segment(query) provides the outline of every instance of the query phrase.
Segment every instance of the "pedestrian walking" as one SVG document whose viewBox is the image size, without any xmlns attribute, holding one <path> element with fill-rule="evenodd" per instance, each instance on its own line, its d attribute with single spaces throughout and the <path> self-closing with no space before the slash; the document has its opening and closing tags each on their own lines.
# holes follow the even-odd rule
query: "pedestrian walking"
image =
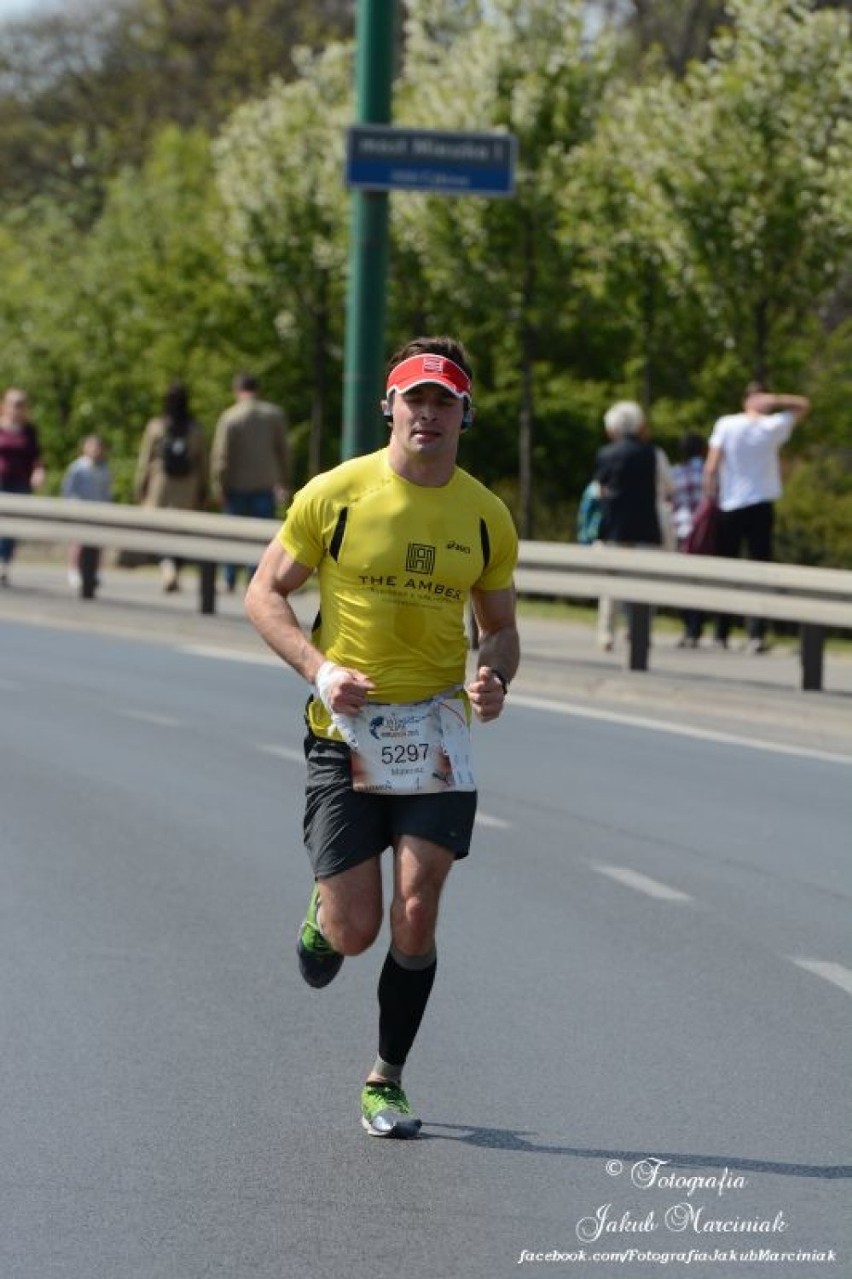
<svg viewBox="0 0 852 1279">
<path fill-rule="evenodd" d="M 618 546 L 659 546 L 661 541 L 660 507 L 663 500 L 668 500 L 668 468 L 661 465 L 660 452 L 650 439 L 645 413 L 639 404 L 631 401 L 619 401 L 604 414 L 604 426 L 609 442 L 597 454 L 595 476 L 600 486 L 602 508 L 599 535 L 603 543 Z M 598 642 L 605 651 L 612 651 L 615 643 L 615 626 L 618 604 L 611 597 L 600 597 L 598 611 Z M 628 628 L 630 623 L 630 608 L 627 608 Z"/>
<path fill-rule="evenodd" d="M 149 421 L 145 428 L 138 458 L 134 489 L 136 500 L 145 506 L 183 510 L 198 510 L 204 507 L 207 491 L 207 451 L 203 427 L 191 414 L 188 390 L 182 382 L 173 382 L 164 396 L 162 413 Z M 179 591 L 182 561 L 166 557 L 160 560 L 164 592 Z"/>
<path fill-rule="evenodd" d="M 452 866 L 469 852 L 477 799 L 470 740 L 470 711 L 485 723 L 499 717 L 520 658 L 513 581 L 518 542 L 508 509 L 492 492 L 456 465 L 460 435 L 473 421 L 471 368 L 463 346 L 450 337 L 409 341 L 390 361 L 383 410 L 391 429 L 387 448 L 350 460 L 311 480 L 295 497 L 284 525 L 266 551 L 246 595 L 247 614 L 270 647 L 313 687 L 307 710 L 305 839 L 315 882 L 297 946 L 302 977 L 312 987 L 324 987 L 338 974 L 344 959 L 369 949 L 383 921 L 381 852 L 393 849 L 393 898 L 389 909 L 390 945 L 379 979 L 378 1053 L 361 1093 L 361 1121 L 369 1135 L 414 1137 L 421 1126 L 402 1087 L 402 1075 L 437 974 L 436 929 L 441 894 Z M 320 609 L 310 641 L 302 634 L 288 598 L 315 570 L 319 577 Z M 481 637 L 475 672 L 466 684 L 465 606 L 471 599 Z"/>
<path fill-rule="evenodd" d="M 774 504 L 782 492 L 779 453 L 795 427 L 808 413 L 811 404 L 805 396 L 772 393 L 754 381 L 746 389 L 741 412 L 719 418 L 713 428 L 704 470 L 705 492 L 717 499 L 720 512 L 717 535 L 717 554 L 736 558 L 744 547 L 749 559 L 770 562 L 773 557 Z M 760 618 L 748 618 L 747 623 L 747 651 L 757 655 L 768 650 L 766 621 Z M 718 647 L 727 648 L 732 619 L 729 615 L 722 614 L 716 619 L 715 642 Z"/>
<path fill-rule="evenodd" d="M 235 404 L 223 413 L 216 425 L 211 455 L 211 486 L 214 497 L 229 515 L 269 519 L 274 518 L 278 504 L 283 504 L 288 497 L 289 457 L 287 419 L 281 408 L 260 398 L 258 381 L 252 374 L 240 373 L 233 381 Z M 225 567 L 225 581 L 228 591 L 235 590 L 239 568 L 232 564 Z M 254 566 L 248 566 L 245 571 L 249 580 L 254 571 Z"/>
<path fill-rule="evenodd" d="M 0 408 L 0 492 L 14 494 L 29 494 L 42 487 L 44 480 L 44 472 L 37 428 L 29 419 L 27 393 L 11 386 L 5 393 Z M 16 550 L 16 540 L 8 537 L 0 537 L 0 586 L 8 586 L 10 582 L 10 566 Z"/>
<path fill-rule="evenodd" d="M 69 465 L 64 474 L 61 489 L 63 498 L 108 503 L 112 498 L 112 478 L 106 459 L 105 444 L 99 435 L 91 434 L 82 441 L 78 457 Z M 76 545 L 69 548 L 68 580 L 72 590 L 81 591 L 86 598 L 93 597 L 99 585 L 99 574 L 101 558 L 101 547 Z"/>
</svg>

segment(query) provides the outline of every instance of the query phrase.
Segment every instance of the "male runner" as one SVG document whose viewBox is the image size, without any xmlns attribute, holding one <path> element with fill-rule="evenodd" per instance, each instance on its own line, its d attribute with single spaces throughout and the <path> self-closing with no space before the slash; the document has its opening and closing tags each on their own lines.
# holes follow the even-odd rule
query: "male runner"
<svg viewBox="0 0 852 1279">
<path fill-rule="evenodd" d="M 421 1128 L 402 1088 L 402 1071 L 427 1004 L 436 972 L 435 936 L 440 895 L 453 862 L 467 855 L 477 806 L 470 754 L 470 708 L 483 723 L 499 717 L 520 657 L 513 582 L 518 540 L 508 509 L 488 489 L 455 465 L 461 432 L 473 422 L 470 364 L 461 343 L 444 337 L 414 339 L 390 360 L 383 412 L 391 427 L 388 447 L 315 477 L 296 496 L 284 525 L 264 554 L 246 597 L 247 614 L 270 647 L 314 687 L 307 710 L 305 839 L 316 882 L 297 945 L 302 976 L 311 986 L 323 987 L 337 975 L 344 958 L 366 951 L 379 932 L 383 916 L 380 853 L 393 849 L 394 885 L 390 913 L 391 944 L 379 981 L 379 1051 L 362 1093 L 362 1124 L 371 1135 L 411 1137 Z M 321 606 L 310 641 L 304 636 L 287 597 L 317 571 Z M 481 636 L 477 671 L 465 689 L 465 605 L 471 598 Z"/>
</svg>

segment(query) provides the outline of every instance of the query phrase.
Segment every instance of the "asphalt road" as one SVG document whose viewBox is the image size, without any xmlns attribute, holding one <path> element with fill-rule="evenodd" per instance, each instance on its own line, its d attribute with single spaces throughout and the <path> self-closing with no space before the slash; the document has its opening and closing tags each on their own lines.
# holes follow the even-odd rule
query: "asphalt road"
<svg viewBox="0 0 852 1279">
<path fill-rule="evenodd" d="M 442 915 L 437 986 L 405 1078 L 425 1128 L 417 1143 L 370 1141 L 358 1126 L 359 1085 L 376 1049 L 375 986 L 385 946 L 349 962 L 329 989 L 313 993 L 299 980 L 293 946 L 311 882 L 301 843 L 301 683 L 248 651 L 227 653 L 10 623 L 0 630 L 0 957 L 3 965 L 0 1136 L 0 1274 L 3 1279 L 273 1279 L 492 1279 L 529 1272 L 583 1276 L 841 1276 L 850 1274 L 850 1001 L 852 986 L 849 760 L 789 743 L 777 751 L 709 735 L 682 735 L 518 694 L 501 722 L 476 731 L 482 807 L 473 855 L 452 874 Z"/>
</svg>

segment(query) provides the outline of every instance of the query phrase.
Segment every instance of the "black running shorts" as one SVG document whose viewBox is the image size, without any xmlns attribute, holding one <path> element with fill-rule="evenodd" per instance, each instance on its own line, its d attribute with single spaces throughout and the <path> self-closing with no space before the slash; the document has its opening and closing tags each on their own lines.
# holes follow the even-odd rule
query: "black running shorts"
<svg viewBox="0 0 852 1279">
<path fill-rule="evenodd" d="M 420 795 L 394 795 L 357 792 L 352 787 L 349 746 L 317 737 L 309 732 L 304 742 L 307 762 L 306 805 L 304 824 L 305 842 L 315 877 L 322 878 L 337 874 L 381 853 L 404 834 L 426 839 L 452 852 L 458 860 L 468 855 L 477 805 L 477 792 L 462 791 Z"/>
</svg>

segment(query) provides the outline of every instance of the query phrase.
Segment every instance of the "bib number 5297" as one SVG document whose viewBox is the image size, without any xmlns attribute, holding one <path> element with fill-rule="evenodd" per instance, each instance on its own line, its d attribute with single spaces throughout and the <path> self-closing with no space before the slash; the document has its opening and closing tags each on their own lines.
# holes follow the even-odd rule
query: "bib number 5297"
<svg viewBox="0 0 852 1279">
<path fill-rule="evenodd" d="M 383 764 L 390 765 L 408 762 L 413 763 L 427 759 L 430 746 L 425 742 L 417 743 L 400 743 L 393 745 L 386 745 L 381 748 L 381 759 Z"/>
</svg>

